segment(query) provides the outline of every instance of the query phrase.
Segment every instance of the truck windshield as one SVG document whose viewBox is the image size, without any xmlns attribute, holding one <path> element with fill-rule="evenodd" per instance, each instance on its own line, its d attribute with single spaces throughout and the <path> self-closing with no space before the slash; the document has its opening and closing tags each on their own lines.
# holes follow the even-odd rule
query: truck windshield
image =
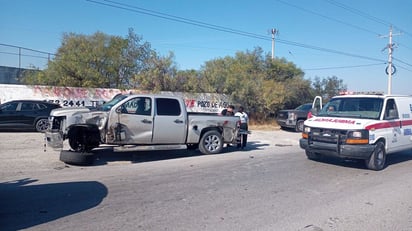
<svg viewBox="0 0 412 231">
<path fill-rule="evenodd" d="M 379 98 L 369 98 L 363 97 L 355 98 L 339 98 L 331 99 L 322 109 L 317 116 L 343 117 L 354 118 L 376 119 L 377 121 L 380 117 L 380 114 L 382 110 L 383 104 L 383 99 Z"/>
<path fill-rule="evenodd" d="M 311 103 L 309 104 L 305 104 L 301 105 L 296 108 L 295 109 L 295 110 L 308 111 L 312 108 L 312 104 Z"/>
<path fill-rule="evenodd" d="M 114 96 L 111 100 L 101 105 L 97 108 L 97 110 L 102 111 L 108 111 L 116 104 L 120 101 L 127 97 L 127 95 L 123 95 L 119 94 L 119 95 Z"/>
</svg>

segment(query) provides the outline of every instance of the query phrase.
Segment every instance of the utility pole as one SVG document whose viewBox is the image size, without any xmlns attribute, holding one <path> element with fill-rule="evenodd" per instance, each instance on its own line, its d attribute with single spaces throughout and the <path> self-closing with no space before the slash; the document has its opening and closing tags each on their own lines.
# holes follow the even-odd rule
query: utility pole
<svg viewBox="0 0 412 231">
<path fill-rule="evenodd" d="M 391 25 L 390 27 L 389 36 L 383 36 L 385 37 L 389 37 L 389 43 L 386 48 L 388 48 L 388 66 L 387 66 L 385 71 L 388 76 L 388 88 L 387 93 L 388 95 L 392 94 L 392 75 L 395 74 L 396 70 L 396 69 L 392 62 L 392 58 L 393 50 L 395 45 L 392 41 L 393 36 L 396 35 L 401 35 L 399 34 L 393 34 L 392 27 Z"/>
<path fill-rule="evenodd" d="M 274 27 L 271 31 L 272 37 L 272 60 L 274 60 L 275 54 L 274 55 L 275 45 L 275 35 L 277 32 L 277 31 Z"/>
</svg>

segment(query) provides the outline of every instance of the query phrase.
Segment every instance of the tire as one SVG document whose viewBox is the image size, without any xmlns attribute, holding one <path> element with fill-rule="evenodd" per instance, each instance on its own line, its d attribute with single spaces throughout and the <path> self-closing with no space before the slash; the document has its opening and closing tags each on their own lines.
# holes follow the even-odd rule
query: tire
<svg viewBox="0 0 412 231">
<path fill-rule="evenodd" d="M 75 152 L 81 152 L 81 145 L 79 139 L 76 137 L 69 137 L 69 145 L 71 149 Z"/>
<path fill-rule="evenodd" d="M 222 152 L 223 146 L 223 140 L 222 136 L 219 132 L 215 130 L 211 130 L 204 133 L 200 140 L 199 146 L 199 150 L 204 154 L 217 154 L 221 152 Z"/>
<path fill-rule="evenodd" d="M 298 120 L 296 124 L 295 131 L 298 132 L 302 132 L 303 130 L 304 124 L 304 120 Z"/>
<path fill-rule="evenodd" d="M 35 124 L 35 128 L 37 132 L 44 132 L 48 129 L 49 125 L 49 123 L 48 118 L 42 118 L 38 120 L 37 120 Z"/>
<path fill-rule="evenodd" d="M 72 150 L 72 151 L 77 152 L 90 152 L 93 148 L 94 147 L 90 147 L 83 144 L 79 138 L 80 137 L 70 137 L 69 140 L 69 145 Z"/>
<path fill-rule="evenodd" d="M 305 152 L 308 159 L 313 160 L 319 160 L 321 157 L 321 155 L 317 153 L 309 151 L 306 150 Z"/>
<path fill-rule="evenodd" d="M 89 152 L 94 148 L 95 148 L 99 146 L 99 141 L 97 136 L 98 130 L 96 131 L 90 130 L 93 129 L 86 125 L 87 126 L 75 127 L 71 129 L 70 128 L 68 135 L 69 145 L 72 150 L 76 152 L 82 152 L 80 153 Z"/>
<path fill-rule="evenodd" d="M 88 153 L 75 152 L 68 150 L 62 150 L 60 154 L 60 160 L 65 163 L 75 165 L 81 165 L 83 166 L 92 165 L 94 161 L 94 153 L 92 153 L 86 152 Z"/>
<path fill-rule="evenodd" d="M 366 167 L 369 169 L 377 171 L 384 169 L 386 166 L 386 155 L 385 146 L 383 142 L 379 141 L 380 142 L 377 142 L 374 150 L 369 158 L 365 160 Z"/>
</svg>

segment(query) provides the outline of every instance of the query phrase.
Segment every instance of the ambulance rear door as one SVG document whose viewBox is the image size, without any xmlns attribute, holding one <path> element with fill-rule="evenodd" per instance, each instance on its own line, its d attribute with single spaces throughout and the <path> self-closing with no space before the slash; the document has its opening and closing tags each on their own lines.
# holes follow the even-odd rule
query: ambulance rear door
<svg viewBox="0 0 412 231">
<path fill-rule="evenodd" d="M 400 120 L 399 133 L 398 140 L 399 150 L 403 150 L 412 148 L 412 97 L 395 97 L 394 100 L 397 108 L 399 120 Z"/>
</svg>

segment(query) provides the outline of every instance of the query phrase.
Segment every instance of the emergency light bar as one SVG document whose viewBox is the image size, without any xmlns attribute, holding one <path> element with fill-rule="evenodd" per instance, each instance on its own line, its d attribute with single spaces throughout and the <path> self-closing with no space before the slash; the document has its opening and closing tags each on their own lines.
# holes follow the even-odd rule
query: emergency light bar
<svg viewBox="0 0 412 231">
<path fill-rule="evenodd" d="M 364 91 L 366 92 L 362 91 L 361 92 L 347 91 L 343 91 L 338 93 L 340 94 L 338 95 L 384 95 L 384 92 L 376 91 Z"/>
</svg>

